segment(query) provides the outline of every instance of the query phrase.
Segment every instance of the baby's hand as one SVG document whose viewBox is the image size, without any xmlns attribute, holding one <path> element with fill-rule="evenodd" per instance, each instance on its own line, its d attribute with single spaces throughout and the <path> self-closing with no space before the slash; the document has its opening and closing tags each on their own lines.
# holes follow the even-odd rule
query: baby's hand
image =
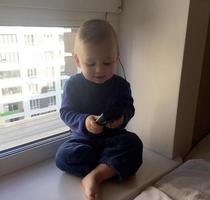
<svg viewBox="0 0 210 200">
<path fill-rule="evenodd" d="M 86 129 L 90 132 L 94 134 L 100 134 L 103 130 L 103 126 L 100 125 L 96 123 L 96 118 L 97 120 L 98 116 L 90 115 L 86 118 L 85 123 Z"/>
<path fill-rule="evenodd" d="M 112 122 L 110 122 L 106 124 L 106 127 L 114 129 L 114 128 L 118 128 L 119 126 L 123 124 L 124 120 L 124 115 L 121 116 L 121 117 L 117 119 Z"/>
</svg>

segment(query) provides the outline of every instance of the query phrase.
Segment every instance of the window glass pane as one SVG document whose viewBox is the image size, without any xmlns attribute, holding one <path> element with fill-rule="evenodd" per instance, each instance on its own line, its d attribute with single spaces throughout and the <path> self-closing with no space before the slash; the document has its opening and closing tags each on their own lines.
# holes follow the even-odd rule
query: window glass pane
<svg viewBox="0 0 210 200">
<path fill-rule="evenodd" d="M 78 72 L 73 57 L 73 47 L 75 35 L 77 28 L 47 27 L 8 27 L 0 27 L 0 152 L 7 149 L 33 141 L 57 134 L 56 130 L 60 130 L 64 127 L 67 129 L 64 124 L 59 118 L 59 112 L 64 83 L 71 75 Z"/>
</svg>

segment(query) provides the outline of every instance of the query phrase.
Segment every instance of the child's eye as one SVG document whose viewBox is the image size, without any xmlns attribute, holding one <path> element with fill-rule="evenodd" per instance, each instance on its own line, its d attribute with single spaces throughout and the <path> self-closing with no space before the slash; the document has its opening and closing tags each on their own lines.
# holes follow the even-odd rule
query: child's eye
<svg viewBox="0 0 210 200">
<path fill-rule="evenodd" d="M 106 66 L 109 66 L 113 63 L 107 62 L 102 63 Z"/>
<path fill-rule="evenodd" d="M 94 67 L 95 65 L 95 63 L 87 63 L 86 65 L 89 67 Z"/>
</svg>

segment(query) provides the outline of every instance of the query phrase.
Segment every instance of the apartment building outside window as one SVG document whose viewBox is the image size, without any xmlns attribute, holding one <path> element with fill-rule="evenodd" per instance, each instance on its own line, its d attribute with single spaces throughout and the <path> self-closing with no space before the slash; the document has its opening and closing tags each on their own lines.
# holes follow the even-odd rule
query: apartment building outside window
<svg viewBox="0 0 210 200">
<path fill-rule="evenodd" d="M 44 53 L 44 57 L 46 61 L 53 60 L 54 56 L 54 52 L 52 51 L 45 51 Z"/>
<path fill-rule="evenodd" d="M 41 34 L 36 33 L 32 34 L 25 34 L 24 37 L 25 44 L 30 46 L 31 45 L 35 45 L 46 44 L 52 42 L 53 42 L 53 35 L 49 33 L 50 34 Z M 59 39 L 60 41 L 60 38 Z"/>
<path fill-rule="evenodd" d="M 12 139 L 19 137 L 21 138 L 30 136 L 27 134 L 23 136 L 21 132 L 7 130 L 11 127 L 11 130 L 16 130 L 12 127 L 21 122 L 22 125 L 26 120 L 30 120 L 33 125 L 33 120 L 37 121 L 41 117 L 45 118 L 38 123 L 43 123 L 43 127 L 46 126 L 48 137 L 50 132 L 54 133 L 50 131 L 51 127 L 46 124 L 59 117 L 58 111 L 59 112 L 63 90 L 62 89 L 65 82 L 72 74 L 77 73 L 77 68 L 75 62 L 69 63 L 73 54 L 73 42 L 77 28 L 47 27 L 0 27 L 1 34 L 0 35 L 0 133 L 1 131 L 0 140 L 3 141 L 11 141 L 4 144 L 0 151 L 5 148 L 10 148 L 22 144 L 21 140 L 17 140 L 21 143 L 15 144 Z M 56 121 L 55 125 L 64 126 L 64 124 Z M 40 139 L 40 134 L 37 134 L 37 138 L 34 134 L 33 138 Z M 44 137 L 44 131 L 41 135 Z M 28 122 L 24 124 L 27 126 Z M 29 138 L 26 140 L 30 142 Z M 4 128 L 6 125 L 7 129 Z M 12 134 L 7 134 L 9 132 Z"/>
<path fill-rule="evenodd" d="M 15 78 L 20 77 L 20 70 L 11 70 L 9 71 L 0 71 L 0 79 L 4 79 Z"/>
<path fill-rule="evenodd" d="M 50 43 L 53 39 L 53 38 L 52 34 L 44 34 L 43 36 L 43 40 L 46 41 L 50 41 Z"/>
<path fill-rule="evenodd" d="M 0 34 L 0 45 L 5 44 L 16 44 L 17 42 L 17 35 L 15 34 Z"/>
<path fill-rule="evenodd" d="M 26 35 L 24 35 L 25 43 L 27 45 L 34 45 L 34 35 L 30 34 Z"/>
<path fill-rule="evenodd" d="M 65 71 L 65 66 L 63 64 L 60 68 L 60 74 L 61 76 L 66 74 Z"/>
<path fill-rule="evenodd" d="M 23 106 L 23 102 L 13 102 L 15 103 L 11 103 L 3 105 L 4 114 L 8 114 L 8 112 L 23 112 L 24 111 Z"/>
<path fill-rule="evenodd" d="M 30 100 L 30 108 L 32 109 L 36 109 L 40 108 L 40 100 L 38 99 L 34 99 L 36 100 Z"/>
<path fill-rule="evenodd" d="M 31 109 L 35 109 L 40 108 L 40 100 L 38 99 L 34 99 L 36 100 L 30 100 L 30 107 Z"/>
<path fill-rule="evenodd" d="M 55 89 L 55 81 L 51 81 L 53 82 L 49 82 L 47 83 L 48 91 L 55 91 L 56 87 Z"/>
<path fill-rule="evenodd" d="M 0 52 L 0 62 L 12 63 L 20 61 L 19 60 L 19 53 L 17 52 Z"/>
<path fill-rule="evenodd" d="M 40 93 L 38 84 L 34 83 L 29 83 L 28 86 L 29 92 L 32 94 L 39 94 Z"/>
<path fill-rule="evenodd" d="M 22 92 L 22 87 L 18 86 L 20 87 L 13 87 L 3 88 L 2 91 L 2 95 L 5 96 L 10 95 L 21 94 Z"/>
<path fill-rule="evenodd" d="M 30 68 L 32 69 L 27 69 L 27 74 L 29 78 L 36 78 L 37 76 L 37 69 L 35 68 Z"/>
<path fill-rule="evenodd" d="M 38 99 L 30 100 L 30 105 L 31 109 L 37 109 L 44 108 L 54 105 L 56 105 L 56 98 L 55 96 L 51 96 L 49 97 Z"/>
<path fill-rule="evenodd" d="M 48 77 L 54 76 L 54 67 L 52 66 L 47 66 L 45 69 L 45 75 Z"/>
<path fill-rule="evenodd" d="M 50 98 L 49 96 L 49 100 L 48 104 L 49 106 L 54 105 L 56 105 L 56 97 L 55 96 L 51 96 Z"/>
</svg>

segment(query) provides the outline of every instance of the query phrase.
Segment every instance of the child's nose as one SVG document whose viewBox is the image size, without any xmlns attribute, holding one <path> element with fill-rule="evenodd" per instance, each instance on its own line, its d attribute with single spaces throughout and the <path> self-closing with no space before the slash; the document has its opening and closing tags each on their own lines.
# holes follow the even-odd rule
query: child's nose
<svg viewBox="0 0 210 200">
<path fill-rule="evenodd" d="M 95 71 L 98 73 L 102 72 L 103 71 L 101 65 L 98 64 L 96 67 Z"/>
</svg>

